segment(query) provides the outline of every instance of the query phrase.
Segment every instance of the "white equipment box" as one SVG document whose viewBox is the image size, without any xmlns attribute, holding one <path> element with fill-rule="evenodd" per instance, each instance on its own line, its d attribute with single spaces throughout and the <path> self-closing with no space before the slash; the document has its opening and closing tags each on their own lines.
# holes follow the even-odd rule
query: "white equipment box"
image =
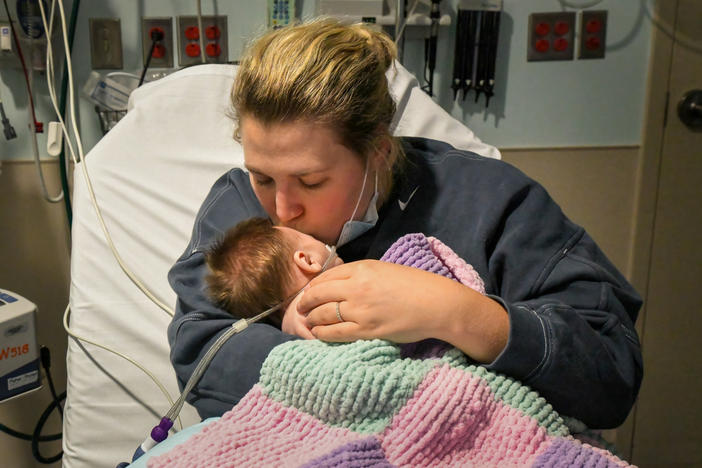
<svg viewBox="0 0 702 468">
<path fill-rule="evenodd" d="M 39 355 L 36 334 L 36 306 L 31 302 L 15 293 L 0 289 L 0 402 L 35 389 L 41 386 Z"/>
</svg>

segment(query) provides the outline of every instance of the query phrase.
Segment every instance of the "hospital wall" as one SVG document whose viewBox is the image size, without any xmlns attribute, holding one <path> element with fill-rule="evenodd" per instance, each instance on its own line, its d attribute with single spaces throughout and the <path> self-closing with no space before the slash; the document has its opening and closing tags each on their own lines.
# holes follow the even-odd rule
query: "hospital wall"
<svg viewBox="0 0 702 468">
<path fill-rule="evenodd" d="M 498 55 L 496 93 L 487 109 L 482 96 L 477 104 L 471 98 L 454 102 L 449 85 L 453 60 L 456 0 L 444 0 L 441 9 L 452 17 L 452 25 L 440 28 L 438 65 L 436 75 L 437 101 L 455 117 L 467 124 L 480 138 L 500 148 L 504 158 L 543 184 L 573 220 L 584 226 L 618 267 L 628 275 L 632 252 L 630 246 L 634 228 L 635 179 L 640 167 L 640 150 L 651 25 L 645 9 L 651 0 L 604 0 L 597 8 L 609 10 L 609 22 L 607 56 L 601 60 L 577 60 L 562 62 L 526 62 L 526 31 L 530 12 L 562 11 L 558 0 L 505 0 Z M 67 337 L 61 326 L 61 316 L 67 303 L 69 286 L 69 230 L 62 204 L 48 204 L 41 199 L 27 128 L 27 100 L 20 70 L 0 68 L 0 87 L 6 111 L 19 136 L 10 142 L 0 139 L 0 260 L 0 288 L 13 290 L 36 302 L 39 308 L 39 341 L 52 348 L 53 370 L 58 391 L 65 389 L 65 354 Z M 88 40 L 88 17 L 119 17 L 121 21 L 125 71 L 139 73 L 141 64 L 140 16 L 161 16 L 194 15 L 196 2 L 188 0 L 107 0 L 99 2 L 82 2 L 74 51 L 74 67 L 77 86 L 83 86 L 91 68 Z M 243 40 L 265 25 L 266 2 L 203 0 L 203 14 L 219 13 L 228 16 L 230 60 L 237 60 Z M 50 403 L 47 389 L 13 402 L 0 405 L 0 423 L 31 433 L 39 414 Z M 0 466 L 39 467 L 31 458 L 29 443 L 12 439 L 0 432 Z M 79 120 L 86 152 L 102 137 L 92 103 L 80 96 Z M 404 64 L 419 76 L 422 70 L 424 27 L 407 28 Z M 39 119 L 46 122 L 51 114 L 43 76 L 36 75 L 35 88 Z M 59 190 L 57 163 L 42 152 L 51 194 Z M 304 17 L 314 14 L 314 1 L 306 0 L 296 4 Z M 41 445 L 46 456 L 61 450 L 58 443 Z M 46 433 L 58 432 L 61 426 L 54 414 Z M 39 148 L 45 147 L 45 135 L 39 135 Z M 66 10 L 70 10 L 71 2 L 65 1 Z"/>
</svg>

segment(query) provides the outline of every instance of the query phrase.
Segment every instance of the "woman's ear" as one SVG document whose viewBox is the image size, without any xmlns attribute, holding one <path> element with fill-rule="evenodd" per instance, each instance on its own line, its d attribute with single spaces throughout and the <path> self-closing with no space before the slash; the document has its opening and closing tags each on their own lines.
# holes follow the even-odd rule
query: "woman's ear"
<svg viewBox="0 0 702 468">
<path fill-rule="evenodd" d="M 375 147 L 375 152 L 372 158 L 375 166 L 376 170 L 383 170 L 389 167 L 390 163 L 389 162 L 391 147 L 390 137 L 387 135 L 380 135 L 377 140 Z"/>
<path fill-rule="evenodd" d="M 295 264 L 303 273 L 308 274 L 316 274 L 321 272 L 322 266 L 317 259 L 305 252 L 301 250 L 294 251 L 293 259 Z"/>
</svg>

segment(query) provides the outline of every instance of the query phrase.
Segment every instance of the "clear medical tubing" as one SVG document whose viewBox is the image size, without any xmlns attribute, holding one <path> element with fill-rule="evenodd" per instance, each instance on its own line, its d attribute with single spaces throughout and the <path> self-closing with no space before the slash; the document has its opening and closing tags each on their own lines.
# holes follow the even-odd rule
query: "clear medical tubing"
<svg viewBox="0 0 702 468">
<path fill-rule="evenodd" d="M 218 351 L 229 338 L 247 328 L 249 324 L 254 323 L 266 317 L 279 309 L 284 305 L 302 293 L 309 284 L 309 281 L 306 285 L 287 300 L 270 308 L 251 318 L 247 319 L 241 319 L 236 322 L 223 333 L 208 350 L 201 360 L 188 381 L 182 393 L 164 417 L 171 421 L 178 416 L 181 410 L 187 396 L 197 383 L 213 358 Z M 336 257 L 336 246 L 333 246 L 327 259 L 323 265 L 320 273 L 325 271 Z M 158 429 L 158 425 L 153 429 Z"/>
</svg>

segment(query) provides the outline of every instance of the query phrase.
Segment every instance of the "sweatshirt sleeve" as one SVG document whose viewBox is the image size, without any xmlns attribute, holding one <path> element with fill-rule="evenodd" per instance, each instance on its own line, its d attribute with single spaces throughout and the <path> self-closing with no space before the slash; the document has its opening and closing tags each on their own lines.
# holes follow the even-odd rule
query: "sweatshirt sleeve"
<svg viewBox="0 0 702 468">
<path fill-rule="evenodd" d="M 487 368 L 517 378 L 536 389 L 562 414 L 579 419 L 592 428 L 611 428 L 622 424 L 633 405 L 639 389 L 643 372 L 640 346 L 634 325 L 641 303 L 640 297 L 584 230 L 568 220 L 542 187 L 530 181 L 510 197 L 499 225 L 501 231 L 489 261 L 491 279 L 498 293 L 491 296 L 502 304 L 510 316 L 510 335 L 505 349 Z"/>
<path fill-rule="evenodd" d="M 207 272 L 204 251 L 230 227 L 245 219 L 255 216 L 266 216 L 254 196 L 241 170 L 226 174 L 217 181 L 202 205 L 196 218 L 190 242 L 184 253 L 169 271 L 169 283 L 177 295 L 175 315 L 168 329 L 168 338 L 171 349 L 170 358 L 175 370 L 181 390 L 194 371 L 200 360 L 220 335 L 237 320 L 227 312 L 217 308 L 207 298 L 204 278 Z M 197 385 L 186 400 L 195 407 L 202 418 L 221 415 L 239 401 L 258 380 L 261 366 L 271 349 L 277 345 L 295 338 L 270 325 L 256 323 L 249 326 L 245 331 L 230 338 L 217 353 Z"/>
</svg>

